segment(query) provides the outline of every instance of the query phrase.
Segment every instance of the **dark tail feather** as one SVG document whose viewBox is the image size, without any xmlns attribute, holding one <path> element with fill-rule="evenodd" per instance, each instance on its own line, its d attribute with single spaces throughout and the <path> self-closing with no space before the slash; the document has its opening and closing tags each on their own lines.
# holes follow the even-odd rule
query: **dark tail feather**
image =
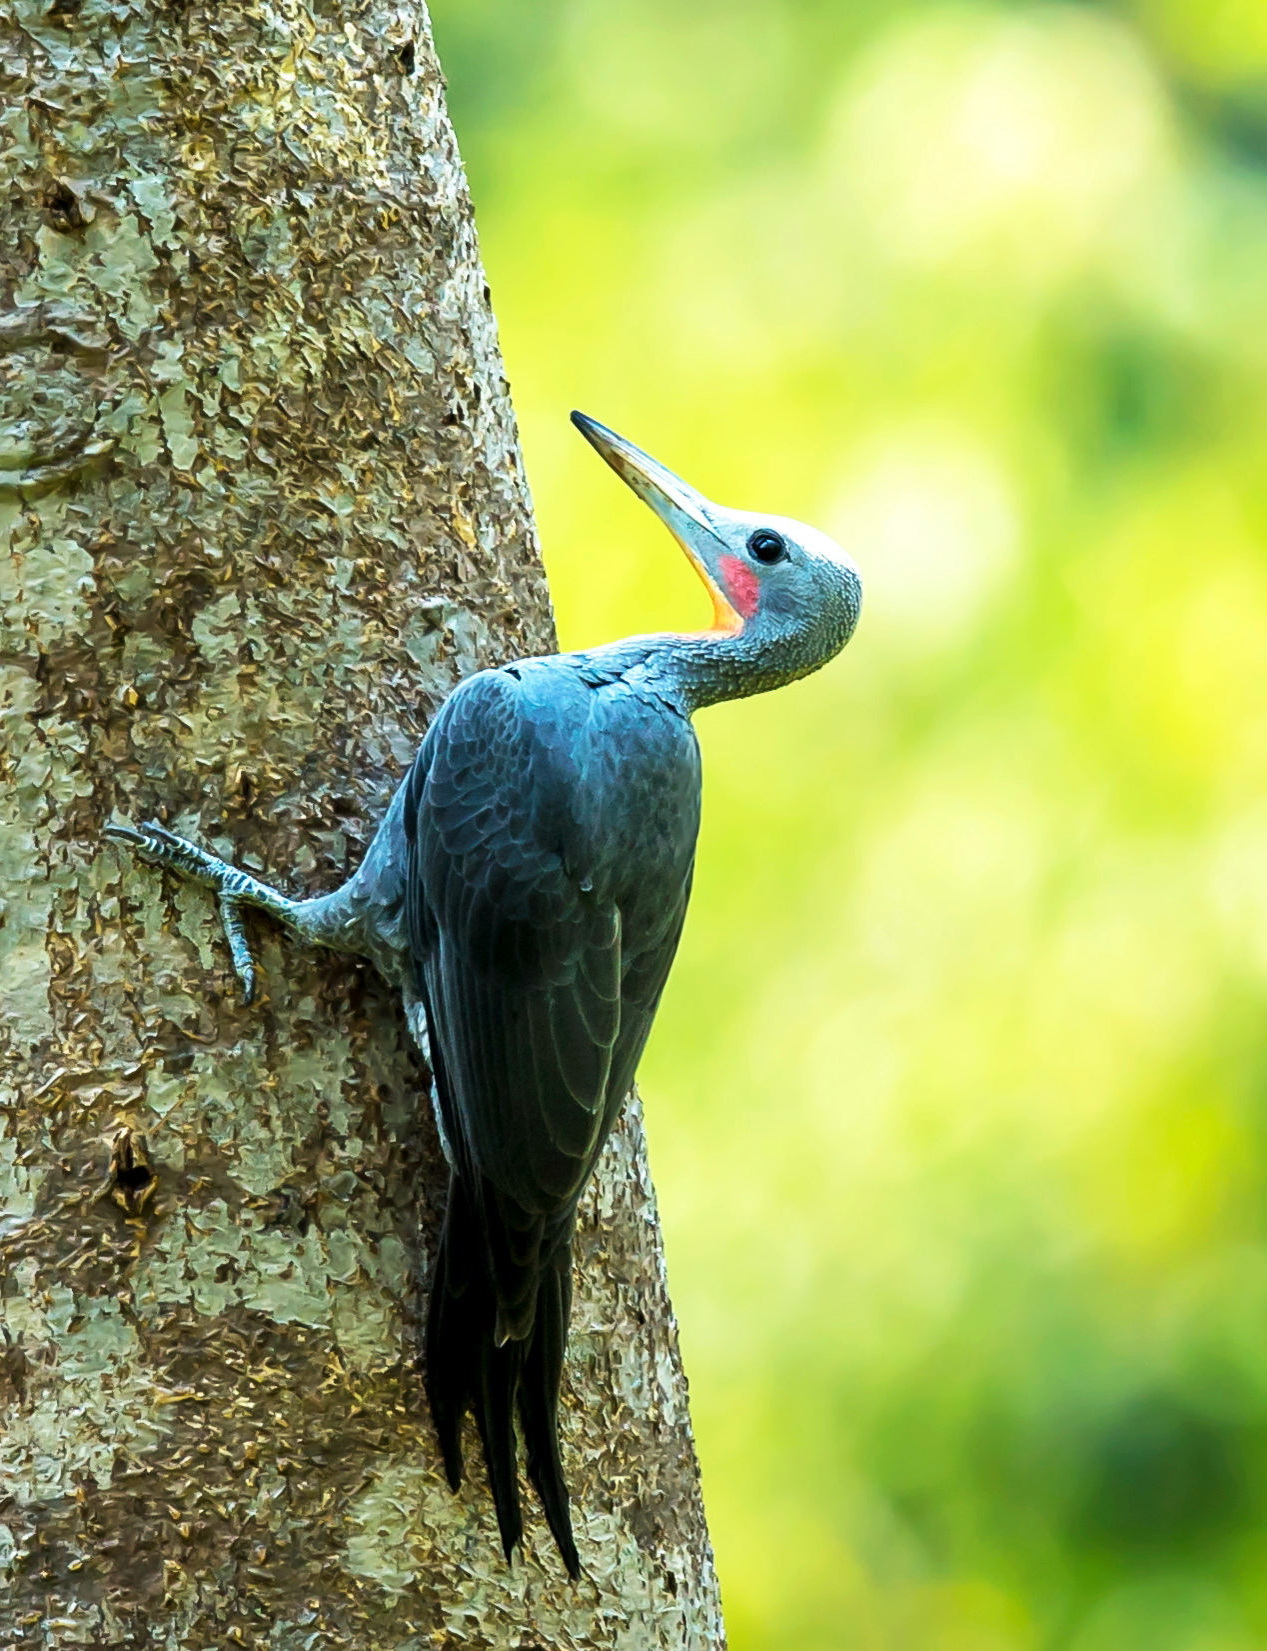
<svg viewBox="0 0 1267 1651">
<path fill-rule="evenodd" d="M 543 1269 L 537 1299 L 535 1321 L 519 1384 L 519 1407 L 527 1453 L 528 1475 L 539 1496 L 551 1531 L 570 1577 L 575 1581 L 580 1575 L 580 1563 L 572 1532 L 569 1499 L 559 1452 L 557 1424 L 558 1400 L 571 1301 L 571 1252 L 569 1240 Z"/>
<path fill-rule="evenodd" d="M 497 1346 L 498 1294 L 489 1266 L 489 1238 L 469 1190 L 453 1175 L 432 1283 L 425 1343 L 426 1390 L 450 1486 L 457 1491 L 463 1476 L 461 1433 L 464 1414 L 471 1410 L 477 1420 L 503 1548 L 508 1559 L 522 1538 L 514 1417 L 517 1402 L 527 1453 L 527 1469 L 570 1577 L 581 1575 L 557 1440 L 557 1408 L 571 1297 L 570 1215 L 568 1239 L 557 1245 L 535 1280 L 515 1281 L 537 1299 L 527 1339 L 511 1339 Z M 535 1254 L 527 1264 L 535 1274 L 540 1263 Z"/>
<path fill-rule="evenodd" d="M 497 1298 L 485 1259 L 486 1242 L 478 1212 L 463 1182 L 451 1175 L 448 1201 L 431 1287 L 425 1347 L 425 1387 L 450 1486 L 456 1492 L 463 1477 L 461 1434 L 465 1412 L 473 1410 L 480 1434 L 502 1545 L 508 1561 L 523 1537 L 513 1417 L 523 1358 L 523 1343 L 495 1344 Z"/>
<path fill-rule="evenodd" d="M 518 1483 L 517 1453 L 513 1419 L 515 1394 L 518 1387 L 523 1356 L 522 1344 L 511 1342 L 500 1348 L 493 1345 L 491 1333 L 485 1345 L 481 1377 L 481 1389 L 474 1404 L 504 1553 L 508 1561 L 521 1541 L 523 1532 Z"/>
<path fill-rule="evenodd" d="M 456 1492 L 463 1479 L 461 1431 L 464 1414 L 472 1407 L 477 1386 L 481 1335 L 481 1293 L 471 1276 L 471 1258 L 479 1252 L 471 1247 L 478 1239 L 469 1204 L 460 1191 L 455 1177 L 451 1177 L 447 1207 L 432 1278 L 425 1342 L 425 1386 L 449 1485 Z"/>
</svg>

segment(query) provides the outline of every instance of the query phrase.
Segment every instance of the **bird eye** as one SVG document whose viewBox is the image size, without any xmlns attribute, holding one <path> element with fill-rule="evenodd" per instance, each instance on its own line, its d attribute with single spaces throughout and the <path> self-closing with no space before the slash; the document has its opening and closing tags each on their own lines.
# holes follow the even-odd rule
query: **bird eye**
<svg viewBox="0 0 1267 1651">
<path fill-rule="evenodd" d="M 787 557 L 787 546 L 781 535 L 771 529 L 758 529 L 748 539 L 748 548 L 753 557 L 763 564 L 773 564 Z"/>
</svg>

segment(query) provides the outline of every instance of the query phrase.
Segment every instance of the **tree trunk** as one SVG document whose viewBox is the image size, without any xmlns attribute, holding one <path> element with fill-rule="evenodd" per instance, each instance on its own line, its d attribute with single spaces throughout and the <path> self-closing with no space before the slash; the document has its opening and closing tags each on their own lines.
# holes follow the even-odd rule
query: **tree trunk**
<svg viewBox="0 0 1267 1651">
<path fill-rule="evenodd" d="M 582 1214 L 563 1434 L 586 1578 L 570 1586 L 530 1501 L 528 1558 L 505 1567 L 479 1466 L 459 1498 L 443 1485 L 416 1366 L 420 1296 L 444 1187 L 422 1070 L 392 996 L 365 967 L 293 949 L 259 926 L 266 999 L 248 1010 L 238 1001 L 212 902 L 98 842 L 104 821 L 158 816 L 299 893 L 331 889 L 356 860 L 439 699 L 466 670 L 552 645 L 551 618 L 467 200 L 421 0 L 14 0 L 1 25 L 0 375 L 6 414 L 0 461 L 0 764 L 0 990 L 0 1645 L 323 1648 L 718 1647 L 723 1634 L 637 1112 L 614 1137 Z"/>
</svg>

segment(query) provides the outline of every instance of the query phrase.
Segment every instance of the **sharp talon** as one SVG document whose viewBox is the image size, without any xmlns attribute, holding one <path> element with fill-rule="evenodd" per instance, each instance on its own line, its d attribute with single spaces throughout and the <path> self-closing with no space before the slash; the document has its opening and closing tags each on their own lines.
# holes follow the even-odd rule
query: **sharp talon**
<svg viewBox="0 0 1267 1651">
<path fill-rule="evenodd" d="M 144 846 L 145 840 L 144 835 L 131 826 L 110 823 L 102 827 L 102 835 L 109 840 L 115 841 L 135 847 Z"/>
<path fill-rule="evenodd" d="M 249 1005 L 253 998 L 256 981 L 256 972 L 248 937 L 242 917 L 242 908 L 240 902 L 228 894 L 220 893 L 219 906 L 224 932 L 229 945 L 234 968 L 242 987 L 244 1003 Z"/>
</svg>

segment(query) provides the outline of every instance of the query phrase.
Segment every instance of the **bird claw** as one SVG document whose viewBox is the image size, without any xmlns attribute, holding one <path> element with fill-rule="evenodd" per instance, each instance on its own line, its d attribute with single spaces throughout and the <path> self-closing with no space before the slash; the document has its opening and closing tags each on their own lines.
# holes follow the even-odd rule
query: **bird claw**
<svg viewBox="0 0 1267 1651">
<path fill-rule="evenodd" d="M 257 975 L 248 937 L 242 917 L 243 904 L 222 891 L 218 902 L 223 928 L 229 947 L 234 969 L 241 986 L 244 1005 L 250 1005 L 254 997 Z"/>
<path fill-rule="evenodd" d="M 138 827 L 122 824 L 107 824 L 102 831 L 107 838 L 126 844 L 145 863 L 165 867 L 188 879 L 217 890 L 222 889 L 233 868 L 193 842 L 170 831 L 155 821 L 145 821 Z"/>
<path fill-rule="evenodd" d="M 144 863 L 169 870 L 187 880 L 217 892 L 221 920 L 235 972 L 241 985 L 244 1004 L 252 1003 L 257 981 L 257 973 L 242 915 L 246 903 L 233 890 L 233 886 L 242 884 L 243 876 L 237 869 L 187 839 L 176 834 L 154 821 L 145 821 L 138 827 L 112 822 L 103 827 L 104 837 L 128 848 Z"/>
</svg>

